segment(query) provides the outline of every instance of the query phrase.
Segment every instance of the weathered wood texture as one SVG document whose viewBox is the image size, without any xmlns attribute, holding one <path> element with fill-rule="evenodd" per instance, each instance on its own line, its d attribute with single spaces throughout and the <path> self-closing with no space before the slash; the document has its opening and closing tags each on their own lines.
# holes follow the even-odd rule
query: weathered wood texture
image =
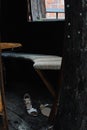
<svg viewBox="0 0 87 130">
<path fill-rule="evenodd" d="M 66 18 L 65 25 L 65 43 L 64 47 L 63 66 L 63 72 L 62 70 L 63 76 L 61 92 L 59 110 L 56 122 L 54 126 L 54 130 L 87 130 L 87 0 L 65 0 L 65 11 L 66 15 L 65 20 Z"/>
</svg>

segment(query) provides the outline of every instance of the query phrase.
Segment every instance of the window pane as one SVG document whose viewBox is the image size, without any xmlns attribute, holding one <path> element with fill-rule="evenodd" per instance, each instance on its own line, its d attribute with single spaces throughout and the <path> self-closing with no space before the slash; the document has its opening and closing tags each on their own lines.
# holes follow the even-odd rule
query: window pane
<svg viewBox="0 0 87 130">
<path fill-rule="evenodd" d="M 49 18 L 54 19 L 64 19 L 65 18 L 65 14 L 64 11 L 65 13 L 64 8 L 64 0 L 45 0 L 46 8 L 46 18 L 49 19 Z"/>
</svg>

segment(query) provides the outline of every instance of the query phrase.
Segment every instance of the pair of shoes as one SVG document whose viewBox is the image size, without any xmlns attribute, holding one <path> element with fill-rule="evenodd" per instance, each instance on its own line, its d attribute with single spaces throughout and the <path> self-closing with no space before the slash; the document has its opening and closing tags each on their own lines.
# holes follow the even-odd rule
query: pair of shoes
<svg viewBox="0 0 87 130">
<path fill-rule="evenodd" d="M 24 96 L 24 101 L 27 112 L 29 115 L 36 116 L 38 115 L 37 109 L 33 108 L 32 105 L 31 99 L 29 94 L 27 92 Z"/>
</svg>

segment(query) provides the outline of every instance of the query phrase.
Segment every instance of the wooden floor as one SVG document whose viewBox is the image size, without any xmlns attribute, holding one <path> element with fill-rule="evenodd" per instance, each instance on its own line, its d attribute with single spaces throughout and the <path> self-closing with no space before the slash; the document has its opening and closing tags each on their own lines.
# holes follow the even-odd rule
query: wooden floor
<svg viewBox="0 0 87 130">
<path fill-rule="evenodd" d="M 40 108 L 40 104 L 52 104 L 52 100 L 51 96 L 47 90 L 42 86 L 36 86 L 38 85 L 34 83 L 30 83 L 28 84 L 24 82 L 12 82 L 5 87 L 6 100 L 6 104 L 7 114 L 9 126 L 9 130 L 23 130 L 21 129 L 26 130 L 46 130 L 47 122 L 48 124 L 47 120 L 48 122 L 48 117 L 45 116 L 41 113 Z M 33 117 L 28 114 L 25 107 L 23 97 L 25 93 L 29 93 L 31 97 L 33 107 L 37 109 L 38 111 L 38 115 L 37 117 Z"/>
</svg>

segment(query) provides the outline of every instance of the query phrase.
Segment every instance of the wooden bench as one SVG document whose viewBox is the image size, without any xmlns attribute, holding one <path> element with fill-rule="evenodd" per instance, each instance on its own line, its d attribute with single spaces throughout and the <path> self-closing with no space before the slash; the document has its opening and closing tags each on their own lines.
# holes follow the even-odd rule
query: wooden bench
<svg viewBox="0 0 87 130">
<path fill-rule="evenodd" d="M 43 82 L 51 94 L 54 99 L 53 105 L 51 111 L 51 112 L 48 119 L 48 129 L 50 130 L 53 126 L 57 112 L 58 105 L 59 99 L 58 101 L 59 94 L 58 96 L 59 92 L 55 92 L 54 86 L 48 81 L 42 72 L 42 70 L 54 70 L 58 71 L 56 70 L 61 70 L 62 57 L 61 57 L 54 55 L 37 54 L 33 54 L 13 53 L 15 52 L 11 53 L 4 53 L 6 52 L 2 53 L 2 57 L 6 57 L 17 58 L 21 58 L 27 60 L 31 60 L 33 62 L 33 66 L 35 70 L 40 77 Z M 59 85 L 58 87 L 60 87 Z"/>
</svg>

